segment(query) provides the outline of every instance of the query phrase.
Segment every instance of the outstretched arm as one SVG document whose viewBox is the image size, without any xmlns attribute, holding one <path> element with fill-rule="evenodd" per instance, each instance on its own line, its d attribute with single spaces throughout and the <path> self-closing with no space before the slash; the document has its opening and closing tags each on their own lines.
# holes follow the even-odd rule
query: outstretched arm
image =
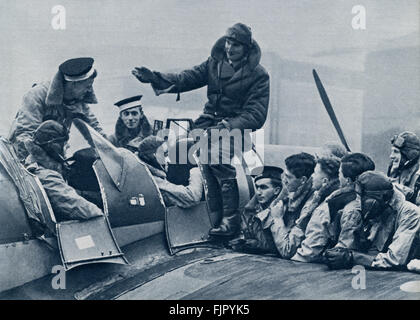
<svg viewBox="0 0 420 320">
<path fill-rule="evenodd" d="M 137 67 L 131 72 L 140 82 L 147 83 L 151 83 L 152 87 L 157 95 L 164 93 L 179 93 L 194 90 L 202 87 L 208 84 L 208 59 L 206 61 L 190 69 L 187 69 L 179 73 L 163 73 L 152 71 L 145 67 Z"/>
</svg>

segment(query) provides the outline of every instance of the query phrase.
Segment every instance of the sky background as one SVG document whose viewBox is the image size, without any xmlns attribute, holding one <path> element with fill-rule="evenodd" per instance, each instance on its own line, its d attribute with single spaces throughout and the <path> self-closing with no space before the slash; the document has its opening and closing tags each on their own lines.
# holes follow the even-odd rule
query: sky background
<svg viewBox="0 0 420 320">
<path fill-rule="evenodd" d="M 100 104 L 91 107 L 110 134 L 118 113 L 113 103 L 128 96 L 144 93 L 143 106 L 151 118 L 174 116 L 194 117 L 198 115 L 205 101 L 205 89 L 200 89 L 198 103 L 189 99 L 195 95 L 184 94 L 184 103 L 197 103 L 195 110 L 188 108 L 182 113 L 182 103 L 173 108 L 165 109 L 165 115 L 155 114 L 153 106 L 161 102 L 167 104 L 175 103 L 175 96 L 155 97 L 150 87 L 139 83 L 129 72 L 135 66 L 145 65 L 157 71 L 179 70 L 198 64 L 206 59 L 215 41 L 224 34 L 227 27 L 239 21 L 249 25 L 263 52 L 262 63 L 269 54 L 274 54 L 282 59 L 363 74 L 366 68 L 366 60 L 370 53 L 395 47 L 419 45 L 419 0 L 367 0 L 353 1 L 347 0 L 289 1 L 271 0 L 257 1 L 245 0 L 213 1 L 195 0 L 125 0 L 121 1 L 107 0 L 52 0 L 1 0 L 0 5 L 0 82 L 0 134 L 5 136 L 20 104 L 23 95 L 33 83 L 51 79 L 60 63 L 75 56 L 93 56 L 99 73 L 94 86 Z M 57 4 L 66 8 L 66 30 L 54 30 L 50 24 L 53 17 L 51 10 Z M 363 5 L 366 9 L 366 30 L 353 30 L 351 24 L 353 16 L 352 7 L 356 5 Z M 280 89 L 272 87 L 273 92 Z"/>
</svg>

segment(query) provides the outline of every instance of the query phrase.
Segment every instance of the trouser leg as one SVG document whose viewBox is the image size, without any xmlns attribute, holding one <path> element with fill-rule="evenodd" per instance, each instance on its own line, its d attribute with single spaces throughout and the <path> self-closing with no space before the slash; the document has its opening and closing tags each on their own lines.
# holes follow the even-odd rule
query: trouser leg
<svg viewBox="0 0 420 320">
<path fill-rule="evenodd" d="M 238 150 L 239 147 L 235 145 L 235 139 L 224 131 L 224 134 L 220 136 L 212 135 L 216 132 L 212 132 L 207 136 L 208 156 L 209 173 L 214 177 L 219 186 L 221 200 L 223 209 L 221 223 L 216 228 L 212 228 L 209 232 L 210 235 L 215 236 L 233 236 L 238 232 L 240 224 L 240 219 L 238 210 L 239 204 L 239 191 L 236 178 L 236 170 L 232 163 L 232 159 L 235 154 L 235 146 Z"/>
<path fill-rule="evenodd" d="M 220 183 L 222 195 L 223 209 L 223 215 L 222 220 L 219 226 L 215 228 L 210 229 L 209 234 L 213 236 L 233 236 L 239 231 L 240 221 L 239 210 L 238 212 L 239 194 L 238 187 L 236 179 L 222 179 Z"/>
</svg>

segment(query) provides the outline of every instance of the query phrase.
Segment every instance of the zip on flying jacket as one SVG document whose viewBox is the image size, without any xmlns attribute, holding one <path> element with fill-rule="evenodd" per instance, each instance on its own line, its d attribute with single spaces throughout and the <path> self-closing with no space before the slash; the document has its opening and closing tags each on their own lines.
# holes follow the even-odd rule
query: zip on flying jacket
<svg viewBox="0 0 420 320">
<path fill-rule="evenodd" d="M 261 53 L 260 47 L 254 39 L 248 57 L 242 61 L 240 67 L 236 70 L 228 63 L 225 52 L 225 37 L 221 37 L 213 46 L 210 57 L 204 62 L 197 66 L 179 73 L 164 73 L 154 72 L 159 81 L 152 84 L 153 88 L 161 90 L 169 88 L 172 84 L 176 86 L 168 92 L 177 93 L 186 92 L 207 86 L 207 94 L 208 100 L 204 108 L 204 115 L 199 116 L 202 120 L 207 121 L 207 127 L 213 125 L 222 120 L 227 123 L 229 129 L 249 129 L 256 130 L 262 127 L 266 120 L 269 103 L 269 76 L 264 67 L 260 65 Z M 202 127 L 198 124 L 196 120 L 197 127 Z"/>
<path fill-rule="evenodd" d="M 190 175 L 189 182 L 188 186 L 174 184 L 168 181 L 166 177 L 166 173 L 162 170 L 158 169 L 143 161 L 142 161 L 148 168 L 153 176 L 156 183 L 158 187 L 161 192 L 166 206 L 178 206 L 184 208 L 191 207 L 197 205 L 201 201 L 203 189 L 203 184 L 200 171 L 198 167 L 195 167 L 190 170 Z"/>
<path fill-rule="evenodd" d="M 29 154 L 25 146 L 25 141 L 30 141 L 34 132 L 42 122 L 49 120 L 54 120 L 63 125 L 66 129 L 70 128 L 73 118 L 80 118 L 89 124 L 90 126 L 103 135 L 103 131 L 97 119 L 90 109 L 87 103 L 96 104 L 97 100 L 93 91 L 88 93 L 85 97 L 83 101 L 75 101 L 67 104 L 63 101 L 64 93 L 64 80 L 62 75 L 59 71 L 51 82 L 46 82 L 35 85 L 24 95 L 22 105 L 15 118 L 9 131 L 8 140 L 12 142 L 17 152 L 18 157 L 22 162 Z"/>
</svg>

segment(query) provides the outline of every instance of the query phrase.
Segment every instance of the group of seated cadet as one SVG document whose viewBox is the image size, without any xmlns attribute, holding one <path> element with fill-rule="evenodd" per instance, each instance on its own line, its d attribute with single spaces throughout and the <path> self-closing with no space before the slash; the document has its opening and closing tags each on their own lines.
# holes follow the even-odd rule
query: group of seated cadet
<svg viewBox="0 0 420 320">
<path fill-rule="evenodd" d="M 272 253 L 282 258 L 303 262 L 315 262 L 327 264 L 330 269 L 350 268 L 354 265 L 383 269 L 404 267 L 415 258 L 420 258 L 420 208 L 406 200 L 398 185 L 393 184 L 387 176 L 375 170 L 375 165 L 371 158 L 361 153 L 339 153 L 335 155 L 330 151 L 338 149 L 328 146 L 315 158 L 306 153 L 294 154 L 285 159 L 285 170 L 282 183 L 281 173 L 274 179 L 264 172 L 274 171 L 272 166 L 264 167 L 263 173 L 255 178 L 256 196 L 245 206 L 242 216 L 241 235 L 236 239 L 230 241 L 230 245 L 234 250 L 257 253 Z M 267 197 L 262 196 L 261 186 L 268 190 Z M 278 167 L 276 173 L 284 171 Z"/>
<path fill-rule="evenodd" d="M 343 247 L 326 250 L 324 257 L 327 264 L 331 269 L 349 268 L 355 265 L 362 265 L 367 267 L 384 269 L 391 268 L 399 268 L 405 266 L 411 259 L 419 257 L 420 243 L 419 239 L 420 221 L 420 208 L 406 200 L 404 194 L 400 192 L 384 174 L 376 171 L 367 171 L 358 177 L 356 183 L 356 191 L 361 200 L 362 208 L 362 227 L 363 233 L 360 237 L 359 247 L 352 249 Z"/>
</svg>

